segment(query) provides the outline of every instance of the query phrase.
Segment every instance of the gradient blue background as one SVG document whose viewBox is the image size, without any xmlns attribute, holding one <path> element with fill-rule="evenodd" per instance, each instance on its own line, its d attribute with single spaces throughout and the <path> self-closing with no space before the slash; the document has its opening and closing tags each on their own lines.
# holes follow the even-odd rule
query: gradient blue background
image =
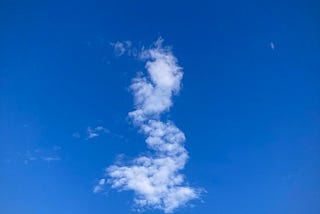
<svg viewBox="0 0 320 214">
<path fill-rule="evenodd" d="M 184 172 L 190 185 L 203 188 L 207 191 L 200 200 L 192 202 L 192 207 L 179 209 L 176 213 L 217 214 L 320 214 L 320 1 L 106 1 L 28 1 L 2 0 L 0 6 L 0 210 L 4 214 L 81 214 L 132 213 L 132 192 L 118 192 L 107 189 L 105 194 L 93 194 L 91 190 L 103 173 L 103 169 L 114 162 L 117 155 L 124 153 L 130 158 L 146 150 L 143 138 L 127 119 L 127 113 L 133 109 L 131 95 L 127 89 L 136 72 L 143 69 L 143 63 L 127 57 L 115 57 L 110 42 L 130 40 L 138 46 L 150 44 L 160 36 L 165 39 L 165 44 L 173 46 L 173 50 L 185 72 L 181 94 L 174 98 L 174 105 L 167 117 L 186 133 L 186 146 L 191 156 Z M 23 158 L 28 151 L 60 156 L 60 161 L 31 161 L 25 165 Z M 99 125 L 108 128 L 114 134 L 102 134 L 97 138 L 85 140 L 87 126 L 95 127 Z M 81 138 L 71 136 L 78 131 Z M 150 210 L 145 213 L 162 213 Z M 271 41 L 275 46 L 274 51 L 270 46 Z"/>
</svg>

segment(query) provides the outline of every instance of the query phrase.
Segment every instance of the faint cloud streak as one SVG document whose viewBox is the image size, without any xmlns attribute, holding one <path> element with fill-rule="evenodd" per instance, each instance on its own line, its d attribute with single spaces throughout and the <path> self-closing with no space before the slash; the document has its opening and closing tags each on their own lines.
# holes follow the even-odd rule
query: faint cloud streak
<svg viewBox="0 0 320 214">
<path fill-rule="evenodd" d="M 271 49 L 274 50 L 275 50 L 275 44 L 272 42 L 269 43 Z"/>
<path fill-rule="evenodd" d="M 122 42 L 118 41 L 114 43 L 111 43 L 111 44 L 114 48 L 115 55 L 117 56 L 121 56 L 125 54 L 129 49 L 130 51 L 130 49 L 132 45 L 131 41 L 124 41 Z"/>
<path fill-rule="evenodd" d="M 94 128 L 90 127 L 87 128 L 87 139 L 90 139 L 98 137 L 101 133 L 109 133 L 110 131 L 108 129 L 101 126 L 98 126 Z"/>
</svg>

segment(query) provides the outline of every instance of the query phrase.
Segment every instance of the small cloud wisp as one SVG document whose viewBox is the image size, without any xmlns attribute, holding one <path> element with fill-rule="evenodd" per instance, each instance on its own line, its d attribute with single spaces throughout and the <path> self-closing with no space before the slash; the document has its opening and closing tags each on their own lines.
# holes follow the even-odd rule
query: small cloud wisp
<svg viewBox="0 0 320 214">
<path fill-rule="evenodd" d="M 112 46 L 114 47 L 114 51 L 116 56 L 121 56 L 125 54 L 128 50 L 130 50 L 132 44 L 131 41 L 127 41 L 121 42 L 117 41 L 116 43 L 111 43 L 111 47 Z"/>
<path fill-rule="evenodd" d="M 108 129 L 101 126 L 98 126 L 94 128 L 90 127 L 87 128 L 87 139 L 90 139 L 98 137 L 101 133 L 109 133 L 110 131 Z"/>
</svg>

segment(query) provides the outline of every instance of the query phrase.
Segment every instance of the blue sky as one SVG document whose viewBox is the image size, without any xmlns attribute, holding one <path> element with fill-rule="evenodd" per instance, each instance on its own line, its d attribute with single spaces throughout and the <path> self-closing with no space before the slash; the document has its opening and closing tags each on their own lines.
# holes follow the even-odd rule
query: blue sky
<svg viewBox="0 0 320 214">
<path fill-rule="evenodd" d="M 203 190 L 195 199 L 175 209 L 173 213 L 274 214 L 315 214 L 320 213 L 320 65 L 320 1 L 195 1 L 9 1 L 3 0 L 0 4 L 0 169 L 0 212 L 7 214 L 49 214 L 54 213 L 69 214 L 136 213 L 137 206 L 134 202 L 136 187 L 131 187 L 131 191 L 121 191 L 106 183 L 98 194 L 93 191 L 101 179 L 108 179 L 104 169 L 122 161 L 125 166 L 137 157 L 148 156 L 155 158 L 154 151 L 147 148 L 145 141 L 148 134 L 139 131 L 141 124 L 134 124 L 134 119 L 127 114 L 140 108 L 134 104 L 134 91 L 129 89 L 133 79 L 139 71 L 149 74 L 144 64 L 153 57 L 142 59 L 129 51 L 136 50 L 140 55 L 142 46 L 147 50 L 155 49 L 154 42 L 162 36 L 164 47 L 171 46 L 172 50 L 165 54 L 175 56 L 184 74 L 181 80 L 179 94 L 169 97 L 173 104 L 168 111 L 160 112 L 159 121 L 172 121 L 185 135 L 185 148 L 188 152 L 189 158 L 184 168 L 177 173 L 186 176 L 183 185 L 194 190 Z M 116 42 L 132 42 L 122 56 L 114 50 Z M 145 213 L 164 213 L 152 205 Z"/>
</svg>

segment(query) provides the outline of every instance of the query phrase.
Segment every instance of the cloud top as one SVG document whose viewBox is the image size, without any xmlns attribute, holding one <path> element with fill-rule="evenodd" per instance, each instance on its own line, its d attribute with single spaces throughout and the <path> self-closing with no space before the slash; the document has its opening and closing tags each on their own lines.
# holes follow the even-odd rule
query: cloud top
<svg viewBox="0 0 320 214">
<path fill-rule="evenodd" d="M 136 110 L 128 114 L 135 122 L 141 123 L 151 118 L 157 118 L 162 113 L 168 110 L 172 105 L 172 95 L 179 92 L 181 80 L 183 76 L 182 68 L 177 63 L 176 59 L 169 48 L 163 48 L 159 40 L 153 48 L 145 50 L 141 53 L 141 58 L 147 60 L 145 67 L 148 73 L 148 76 L 139 75 L 138 77 L 134 78 L 133 82 L 130 88 L 133 92 Z"/>
<path fill-rule="evenodd" d="M 108 178 L 108 183 L 114 188 L 121 190 L 132 190 L 135 194 L 135 202 L 139 209 L 148 208 L 162 209 L 166 214 L 173 211 L 177 208 L 184 205 L 189 201 L 199 197 L 199 190 L 191 187 L 185 183 L 184 175 L 179 172 L 183 169 L 188 158 L 188 154 L 184 146 L 185 136 L 183 132 L 175 126 L 172 121 L 160 121 L 161 114 L 168 111 L 172 105 L 172 96 L 179 92 L 183 75 L 182 68 L 178 65 L 176 57 L 172 53 L 170 48 L 162 46 L 162 39 L 158 39 L 151 48 L 142 50 L 140 54 L 140 59 L 145 60 L 146 75 L 139 73 L 137 77 L 133 79 L 132 84 L 130 88 L 134 96 L 135 110 L 129 113 L 129 117 L 145 136 L 148 147 L 152 151 L 150 155 L 142 155 L 126 164 L 118 163 L 111 166 L 106 169 L 106 175 Z M 101 186 L 99 183 L 97 187 Z"/>
</svg>

